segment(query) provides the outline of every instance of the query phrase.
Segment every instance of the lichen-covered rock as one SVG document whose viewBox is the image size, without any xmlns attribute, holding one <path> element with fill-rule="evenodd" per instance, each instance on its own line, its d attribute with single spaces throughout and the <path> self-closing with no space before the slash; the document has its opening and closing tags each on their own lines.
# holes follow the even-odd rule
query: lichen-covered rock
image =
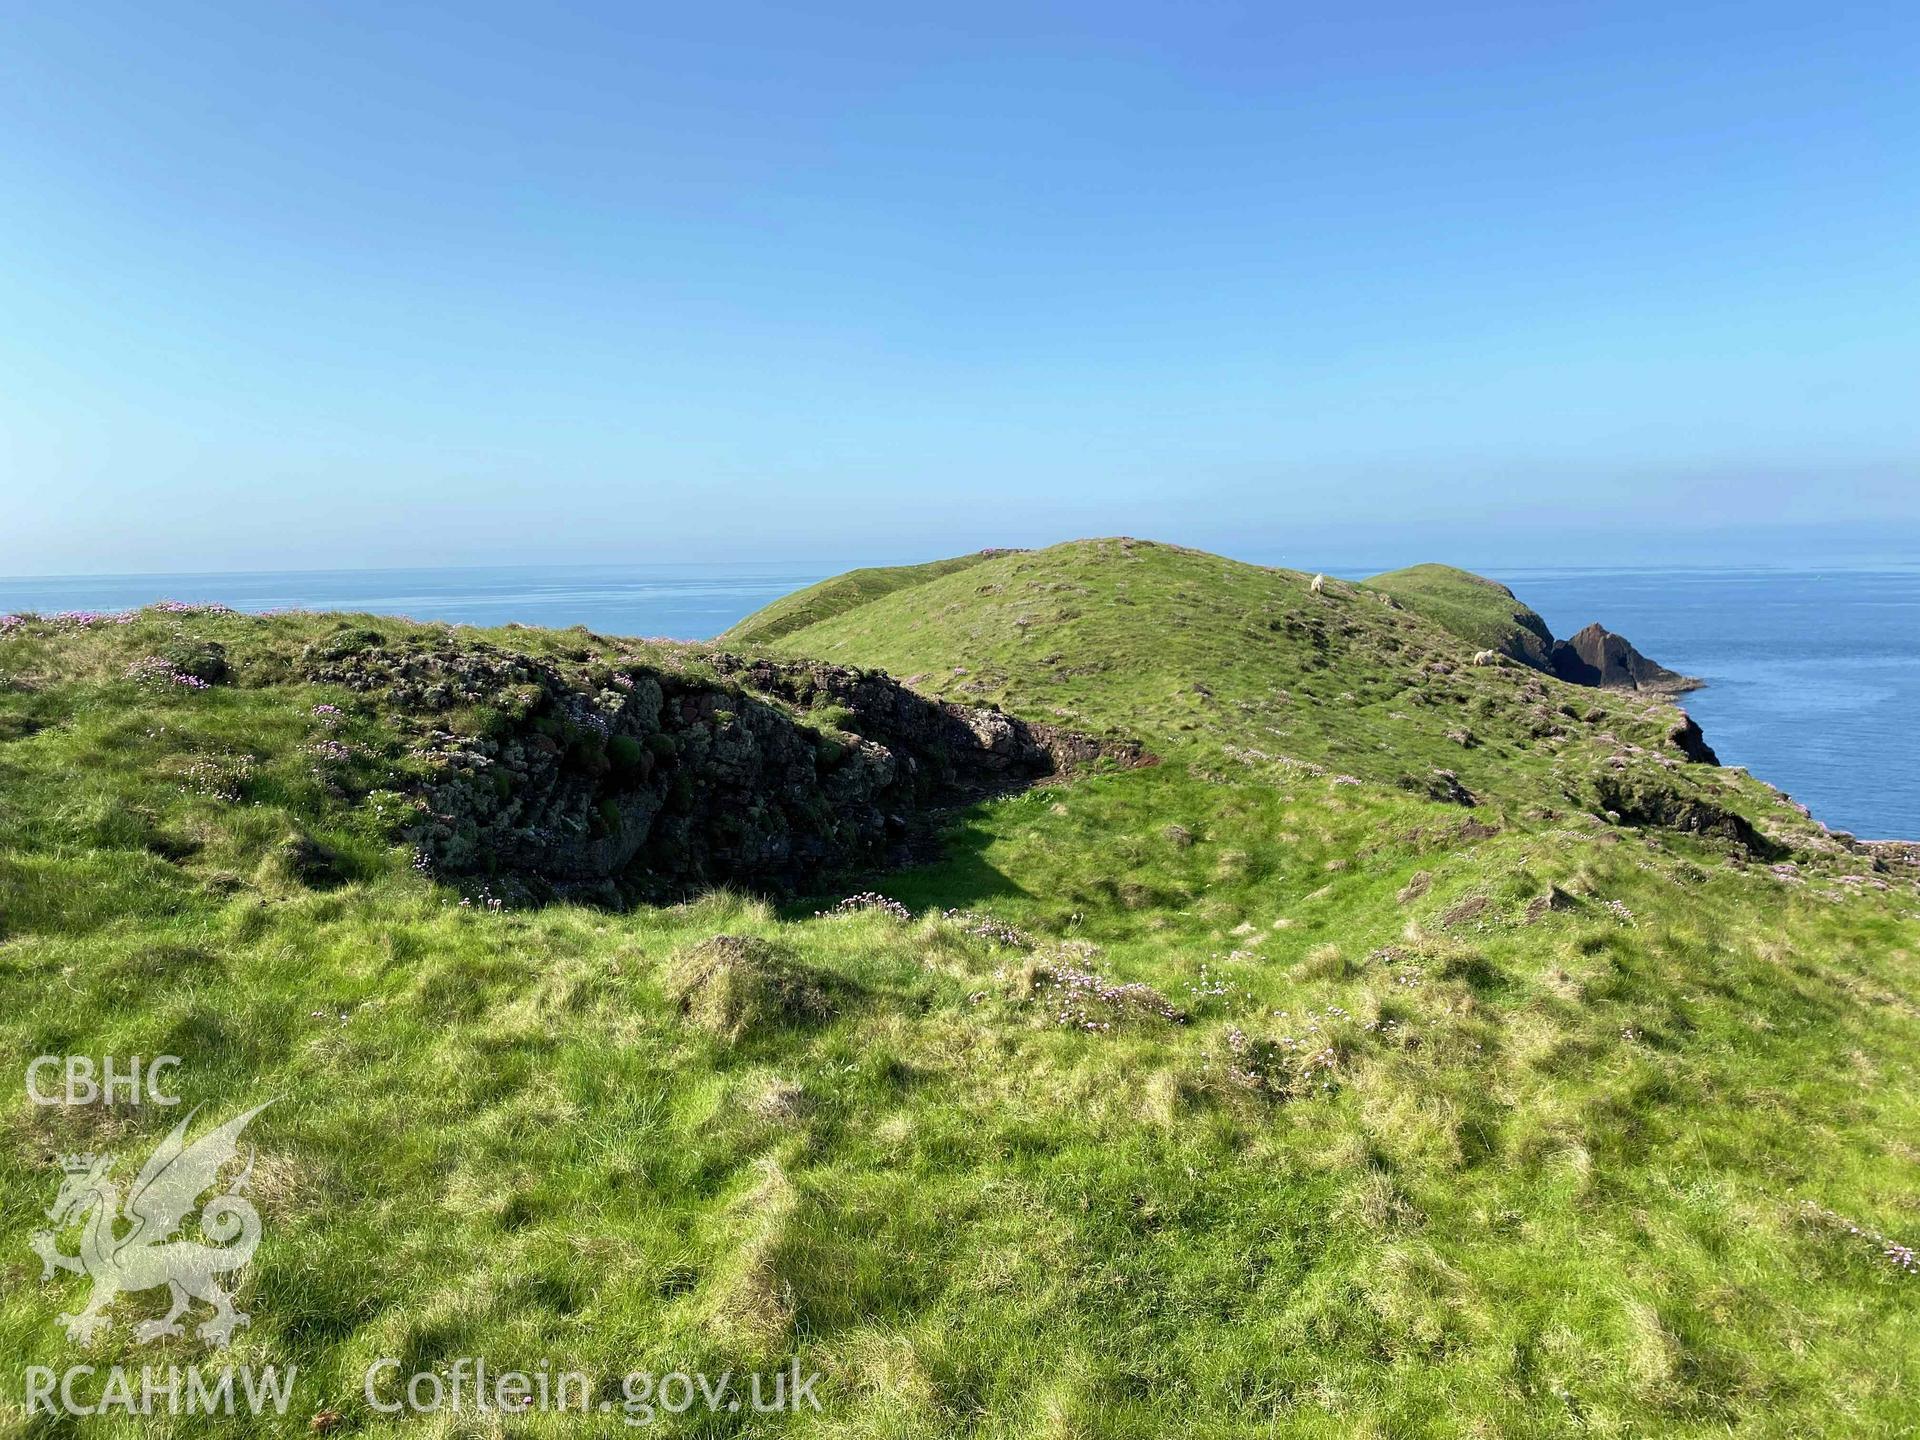
<svg viewBox="0 0 1920 1440">
<path fill-rule="evenodd" d="M 1589 802 L 1594 813 L 1614 818 L 1620 823 L 1696 834 L 1729 841 L 1759 859 L 1773 859 L 1784 852 L 1781 846 L 1760 833 L 1748 820 L 1705 796 L 1693 792 L 1662 771 L 1629 765 L 1598 770 L 1590 780 Z"/>
<path fill-rule="evenodd" d="M 422 732 L 411 758 L 418 815 L 406 831 L 424 869 L 450 878 L 481 877 L 510 898 L 663 899 L 719 882 L 787 892 L 817 886 L 833 873 L 902 858 L 929 811 L 1107 759 L 1120 764 L 1146 763 L 1139 746 L 1096 739 L 919 696 L 879 672 L 711 657 L 714 672 L 589 663 L 580 671 L 473 641 L 395 648 L 349 633 L 309 648 L 302 662 L 310 679 L 375 693 Z"/>
</svg>

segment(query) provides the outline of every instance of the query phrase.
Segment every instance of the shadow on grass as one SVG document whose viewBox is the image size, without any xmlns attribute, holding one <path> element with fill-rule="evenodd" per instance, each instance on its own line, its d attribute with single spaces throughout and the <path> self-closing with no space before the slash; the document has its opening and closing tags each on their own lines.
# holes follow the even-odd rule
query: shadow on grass
<svg viewBox="0 0 1920 1440">
<path fill-rule="evenodd" d="M 777 912 L 783 919 L 801 919 L 834 905 L 842 896 L 869 891 L 880 893 L 914 910 L 966 908 L 997 898 L 1028 897 L 1032 893 L 984 858 L 995 837 L 980 821 L 983 807 L 975 806 L 959 812 L 933 839 L 934 856 L 906 867 L 856 872 L 843 877 L 837 887 L 781 905 Z"/>
</svg>

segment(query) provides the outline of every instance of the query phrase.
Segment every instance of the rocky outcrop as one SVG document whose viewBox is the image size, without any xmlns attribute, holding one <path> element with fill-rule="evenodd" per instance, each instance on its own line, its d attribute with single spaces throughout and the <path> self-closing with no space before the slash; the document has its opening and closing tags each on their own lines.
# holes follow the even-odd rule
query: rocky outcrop
<svg viewBox="0 0 1920 1440">
<path fill-rule="evenodd" d="M 1688 761 L 1715 766 L 1720 764 L 1716 753 L 1708 744 L 1700 727 L 1693 718 L 1682 711 L 1679 715 L 1679 721 L 1668 731 L 1667 742 L 1682 753 Z"/>
<path fill-rule="evenodd" d="M 1729 842 L 1757 859 L 1779 859 L 1786 851 L 1739 814 L 1655 771 L 1631 769 L 1606 769 L 1591 776 L 1589 793 L 1583 798 L 1594 813 L 1619 824 L 1689 833 Z"/>
<path fill-rule="evenodd" d="M 1461 782 L 1456 772 L 1446 769 L 1435 769 L 1426 777 L 1402 776 L 1397 782 L 1401 788 L 1437 801 L 1473 808 L 1478 804 L 1477 798 Z"/>
<path fill-rule="evenodd" d="M 1010 716 L 993 707 L 971 707 L 928 699 L 881 672 L 820 663 L 752 660 L 721 654 L 712 657 L 716 670 L 760 695 L 770 696 L 809 715 L 845 710 L 852 730 L 915 758 L 921 784 L 967 796 L 998 788 L 1019 777 L 1071 772 L 1107 762 L 1131 769 L 1153 759 L 1136 741 L 1096 737 Z"/>
<path fill-rule="evenodd" d="M 304 658 L 309 678 L 380 694 L 387 710 L 411 715 L 418 734 L 409 776 L 418 811 L 405 829 L 421 868 L 510 901 L 564 896 L 619 902 L 671 898 L 722 882 L 786 893 L 819 888 L 835 874 L 904 858 L 941 808 L 1093 764 L 1136 765 L 1151 759 L 1136 746 L 1028 724 L 1010 715 L 927 700 L 878 672 L 707 657 L 717 675 L 630 662 L 573 669 L 473 642 L 393 651 L 382 645 L 312 650 Z M 450 711 L 470 718 L 484 706 L 486 722 L 461 734 L 448 723 Z"/>
<path fill-rule="evenodd" d="M 1563 680 L 1580 685 L 1671 694 L 1699 688 L 1704 681 L 1676 673 L 1644 656 L 1627 640 L 1595 622 L 1570 638 L 1553 642 L 1550 659 L 1552 672 Z"/>
<path fill-rule="evenodd" d="M 1540 614 L 1523 605 L 1508 587 L 1496 581 L 1445 565 L 1422 564 L 1372 577 L 1364 586 L 1408 607 L 1471 645 L 1474 665 L 1485 666 L 1512 661 L 1578 685 L 1671 694 L 1698 688 L 1705 682 L 1673 672 L 1642 655 L 1625 639 L 1595 623 L 1567 640 L 1556 640 Z"/>
<path fill-rule="evenodd" d="M 1494 581 L 1476 577 L 1485 585 L 1500 593 L 1511 605 L 1512 628 L 1497 647 L 1498 652 L 1534 669 L 1548 669 L 1551 646 L 1554 642 L 1545 621 L 1534 611 L 1520 602 L 1509 588 Z"/>
</svg>

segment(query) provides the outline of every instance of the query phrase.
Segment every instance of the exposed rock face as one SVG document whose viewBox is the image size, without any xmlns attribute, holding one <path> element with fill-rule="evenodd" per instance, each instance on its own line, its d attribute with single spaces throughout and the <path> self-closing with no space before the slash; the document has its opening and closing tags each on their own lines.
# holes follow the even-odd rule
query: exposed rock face
<svg viewBox="0 0 1920 1440">
<path fill-rule="evenodd" d="M 1734 844 L 1758 859 L 1773 860 L 1785 854 L 1785 849 L 1759 832 L 1749 821 L 1704 796 L 1687 791 L 1667 777 L 1646 771 L 1606 771 L 1598 772 L 1591 781 L 1591 807 L 1594 812 L 1631 826 L 1667 829 L 1717 838 Z"/>
<path fill-rule="evenodd" d="M 1438 801 L 1473 808 L 1479 801 L 1460 781 L 1456 772 L 1445 769 L 1435 769 L 1428 777 L 1402 776 L 1397 783 L 1402 788 Z"/>
<path fill-rule="evenodd" d="M 1512 603 L 1513 630 L 1497 648 L 1500 653 L 1531 668 L 1549 670 L 1551 649 L 1555 642 L 1545 622 L 1535 611 L 1521 603 L 1510 588 L 1484 577 L 1474 576 L 1476 581 L 1498 592 Z"/>
<path fill-rule="evenodd" d="M 565 895 L 616 901 L 668 898 L 719 882 L 787 892 L 818 886 L 836 871 L 898 859 L 932 810 L 1103 760 L 1131 766 L 1151 761 L 1139 747 L 1027 724 L 1009 715 L 931 701 L 879 673 L 830 666 L 778 665 L 712 657 L 723 679 L 629 663 L 578 674 L 482 643 L 395 653 L 378 646 L 305 656 L 310 677 L 382 694 L 391 708 L 420 714 L 418 820 L 406 832 L 426 868 L 449 877 L 485 878 L 490 893 L 512 900 Z M 483 735 L 435 728 L 447 708 L 483 703 L 501 716 Z M 802 720 L 814 707 L 834 707 L 818 727 Z"/>
<path fill-rule="evenodd" d="M 1716 753 L 1707 743 L 1700 727 L 1695 720 L 1684 712 L 1680 712 L 1680 720 L 1668 734 L 1667 740 L 1691 762 L 1716 766 L 1720 764 Z"/>
<path fill-rule="evenodd" d="M 1641 654 L 1625 639 L 1595 622 L 1568 639 L 1553 642 L 1550 667 L 1559 678 L 1576 684 L 1662 693 L 1677 693 L 1698 688 L 1705 682 L 1672 671 Z"/>
<path fill-rule="evenodd" d="M 930 700 L 880 672 L 819 663 L 748 660 L 724 654 L 713 657 L 716 669 L 751 690 L 807 711 L 838 706 L 850 713 L 852 731 L 911 757 L 924 793 L 952 792 L 949 798 L 971 796 L 1036 777 L 1077 770 L 1108 760 L 1129 768 L 1152 760 L 1137 742 L 1092 737 L 1050 725 L 1019 720 L 992 707 L 978 708 Z"/>
</svg>

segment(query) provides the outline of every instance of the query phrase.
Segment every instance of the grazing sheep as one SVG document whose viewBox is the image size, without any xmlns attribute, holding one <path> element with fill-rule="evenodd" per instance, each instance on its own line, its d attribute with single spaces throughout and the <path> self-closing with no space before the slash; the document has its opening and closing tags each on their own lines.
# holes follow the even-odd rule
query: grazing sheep
<svg viewBox="0 0 1920 1440">
<path fill-rule="evenodd" d="M 1326 583 L 1326 578 L 1324 574 L 1316 574 L 1312 579 L 1309 586 L 1310 592 L 1316 595 L 1323 594 Z"/>
</svg>

